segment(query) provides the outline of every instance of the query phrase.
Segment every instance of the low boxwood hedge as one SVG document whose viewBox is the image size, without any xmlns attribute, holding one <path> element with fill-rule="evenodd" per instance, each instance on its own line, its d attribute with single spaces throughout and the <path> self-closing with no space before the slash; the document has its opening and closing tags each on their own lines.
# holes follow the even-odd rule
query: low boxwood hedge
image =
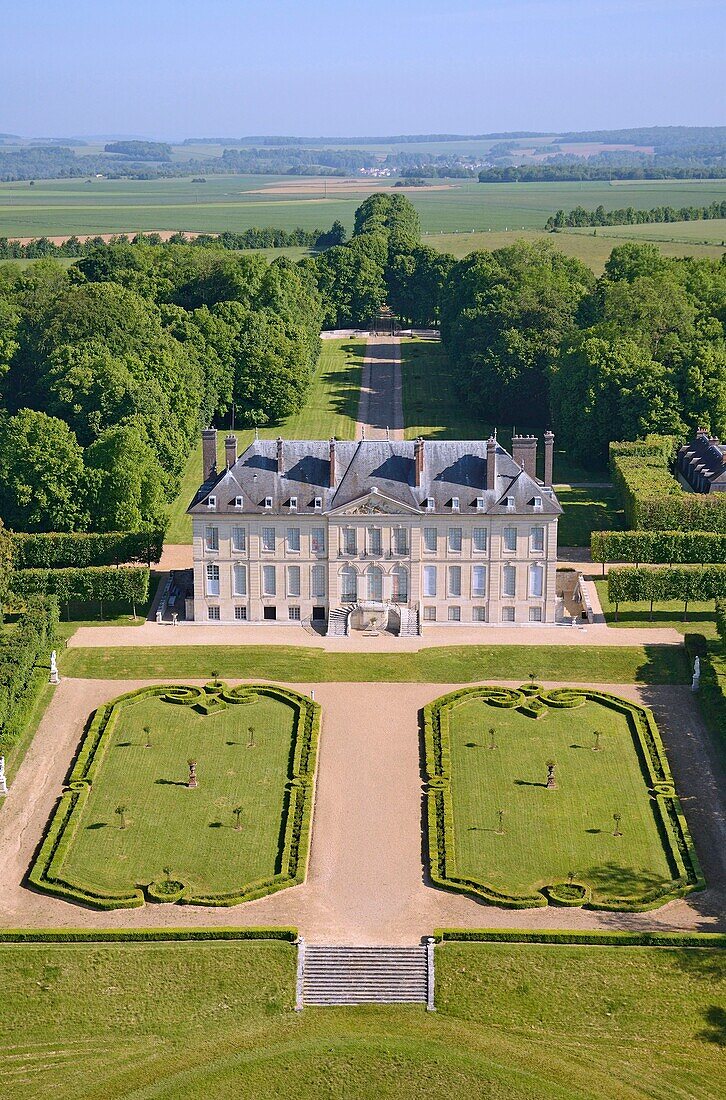
<svg viewBox="0 0 726 1100">
<path fill-rule="evenodd" d="M 494 889 L 486 882 L 467 880 L 457 872 L 452 803 L 449 716 L 452 709 L 466 699 L 481 699 L 494 706 L 514 705 L 527 715 L 535 701 L 546 714 L 546 707 L 575 708 L 590 700 L 617 711 L 626 717 L 644 774 L 652 791 L 657 823 L 673 876 L 671 883 L 634 896 L 586 898 L 582 904 L 589 908 L 611 911 L 647 911 L 706 884 L 675 788 L 660 735 L 651 711 L 610 693 L 588 688 L 567 688 L 542 691 L 536 700 L 515 689 L 480 686 L 459 689 L 428 704 L 423 712 L 427 789 L 428 854 L 430 878 L 436 885 L 470 894 L 491 904 L 512 908 L 540 907 L 547 904 L 547 896 L 540 892 L 529 895 L 510 895 Z"/>
<path fill-rule="evenodd" d="M 225 927 L 215 928 L 90 929 L 57 928 L 47 929 L 0 929 L 0 943 L 89 943 L 126 942 L 155 943 L 192 941 L 199 942 L 261 940 L 276 940 L 294 943 L 298 937 L 297 929 L 290 927 L 251 927 L 238 928 Z"/>
<path fill-rule="evenodd" d="M 142 696 L 157 696 L 171 703 L 191 703 L 197 707 L 214 701 L 214 709 L 219 709 L 221 699 L 189 685 L 156 685 L 132 691 L 101 707 L 92 716 L 69 777 L 68 787 L 62 794 L 49 824 L 39 851 L 27 877 L 30 885 L 68 900 L 103 909 L 139 907 L 144 904 L 144 890 L 137 886 L 122 894 L 103 894 L 83 883 L 67 881 L 63 874 L 63 860 L 73 840 L 89 790 L 106 751 L 122 707 Z M 159 883 L 145 884 L 146 894 L 154 900 L 213 906 L 231 906 L 266 895 L 303 881 L 307 872 L 314 785 L 321 712 L 320 706 L 308 698 L 287 689 L 271 685 L 257 684 L 245 689 L 256 696 L 267 695 L 286 703 L 294 712 L 292 759 L 288 782 L 290 794 L 285 815 L 279 873 L 263 880 L 241 884 L 239 889 L 226 894 L 196 895 L 183 888 L 177 898 L 160 897 Z M 219 692 L 229 692 L 227 685 L 222 684 Z"/>
<path fill-rule="evenodd" d="M 560 944 L 577 944 L 593 946 L 627 946 L 682 947 L 726 949 L 726 933 L 713 933 L 653 931 L 632 932 L 628 931 L 587 931 L 549 930 L 535 931 L 515 929 L 482 929 L 438 928 L 433 931 L 436 943 L 455 942 L 482 942 Z"/>
</svg>

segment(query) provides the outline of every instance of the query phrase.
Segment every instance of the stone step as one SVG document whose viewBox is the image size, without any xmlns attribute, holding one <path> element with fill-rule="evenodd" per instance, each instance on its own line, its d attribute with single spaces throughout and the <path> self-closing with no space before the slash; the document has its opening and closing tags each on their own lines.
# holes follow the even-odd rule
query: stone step
<svg viewBox="0 0 726 1100">
<path fill-rule="evenodd" d="M 298 1005 L 349 1005 L 361 1003 L 416 1003 L 431 1004 L 433 974 L 429 972 L 434 952 L 427 946 L 403 947 L 347 947 L 318 945 L 308 946 L 301 944 L 299 948 L 298 993 Z"/>
</svg>

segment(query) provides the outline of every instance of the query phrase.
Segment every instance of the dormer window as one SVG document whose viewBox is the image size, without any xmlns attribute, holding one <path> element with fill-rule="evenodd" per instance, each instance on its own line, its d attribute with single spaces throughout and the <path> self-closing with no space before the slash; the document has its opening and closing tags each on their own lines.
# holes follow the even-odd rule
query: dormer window
<svg viewBox="0 0 726 1100">
<path fill-rule="evenodd" d="M 217 500 L 216 496 L 209 496 L 207 500 L 207 506 L 210 511 L 216 509 Z"/>
<path fill-rule="evenodd" d="M 322 510 L 322 497 L 314 497 L 314 508 L 317 512 Z"/>
<path fill-rule="evenodd" d="M 512 510 L 514 507 L 515 502 L 513 497 L 508 496 L 504 498 L 503 504 L 506 508 Z"/>
<path fill-rule="evenodd" d="M 426 510 L 430 511 L 434 511 L 435 503 L 434 498 L 428 497 L 425 502 L 425 506 Z"/>
<path fill-rule="evenodd" d="M 243 506 L 243 496 L 236 496 L 234 502 L 235 508 L 241 509 Z"/>
<path fill-rule="evenodd" d="M 539 496 L 534 497 L 533 505 L 536 510 L 541 510 L 543 506 L 543 499 Z"/>
<path fill-rule="evenodd" d="M 289 511 L 297 511 L 298 504 L 298 500 L 297 496 L 292 496 L 289 501 Z"/>
<path fill-rule="evenodd" d="M 266 510 L 270 510 L 272 508 L 273 500 L 271 496 L 264 497 L 264 506 Z"/>
<path fill-rule="evenodd" d="M 481 512 L 485 511 L 486 507 L 486 499 L 483 497 L 476 497 L 476 507 L 477 511 Z"/>
<path fill-rule="evenodd" d="M 452 497 L 451 506 L 453 512 L 459 512 L 460 508 L 460 502 L 459 497 Z"/>
</svg>

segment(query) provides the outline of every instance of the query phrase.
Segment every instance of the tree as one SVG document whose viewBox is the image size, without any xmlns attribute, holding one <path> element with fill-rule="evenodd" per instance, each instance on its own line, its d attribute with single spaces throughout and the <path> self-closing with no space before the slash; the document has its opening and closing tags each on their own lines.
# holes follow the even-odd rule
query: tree
<svg viewBox="0 0 726 1100">
<path fill-rule="evenodd" d="M 314 259 L 306 262 L 311 265 L 322 300 L 323 315 L 322 322 L 325 328 L 339 328 L 367 324 L 385 301 L 387 293 L 384 264 L 367 254 L 365 250 L 346 246 L 331 248 Z"/>
<path fill-rule="evenodd" d="M 86 474 L 82 451 L 73 433 L 63 421 L 30 409 L 22 409 L 16 415 L 0 417 L 0 516 L 6 525 L 16 531 L 71 531 L 87 529 L 90 517 L 87 506 Z"/>
<path fill-rule="evenodd" d="M 163 472 L 156 456 L 149 445 L 142 440 L 136 427 L 128 424 L 106 430 L 86 451 L 85 460 L 88 471 L 89 503 L 94 529 L 100 531 L 135 531 L 148 527 L 165 527 L 167 516 L 163 488 Z"/>
</svg>

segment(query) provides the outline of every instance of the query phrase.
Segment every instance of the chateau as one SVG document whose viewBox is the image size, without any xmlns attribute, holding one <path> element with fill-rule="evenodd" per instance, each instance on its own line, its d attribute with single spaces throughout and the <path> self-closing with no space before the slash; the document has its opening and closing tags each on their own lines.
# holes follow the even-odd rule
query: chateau
<svg viewBox="0 0 726 1100">
<path fill-rule="evenodd" d="M 256 440 L 238 458 L 236 436 L 225 438 L 225 469 L 217 471 L 217 430 L 203 431 L 203 482 L 188 510 L 193 520 L 194 620 L 229 623 L 313 621 L 333 635 L 357 629 L 388 629 L 403 635 L 419 633 L 429 624 L 471 624 L 554 623 L 558 617 L 556 581 L 558 519 L 562 510 L 551 486 L 554 435 L 545 433 L 544 483 L 536 477 L 537 438 L 514 435 L 511 456 L 493 437 L 485 441 L 387 440 L 336 441 Z"/>
</svg>

